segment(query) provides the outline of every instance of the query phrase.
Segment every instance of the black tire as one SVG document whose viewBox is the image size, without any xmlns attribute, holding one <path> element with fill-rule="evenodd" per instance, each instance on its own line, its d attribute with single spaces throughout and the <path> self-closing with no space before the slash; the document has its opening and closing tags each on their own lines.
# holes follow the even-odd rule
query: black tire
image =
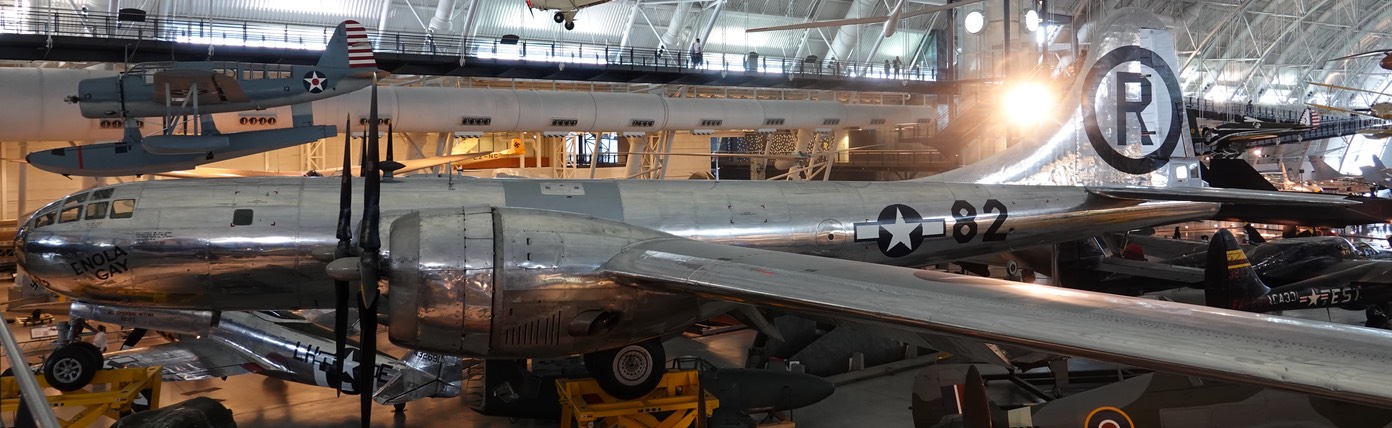
<svg viewBox="0 0 1392 428">
<path fill-rule="evenodd" d="M 45 379 L 53 388 L 66 392 L 79 390 L 89 384 L 100 366 L 100 353 L 90 344 L 79 342 L 61 347 L 56 350 L 45 359 L 42 372 Z"/>
<path fill-rule="evenodd" d="M 651 393 L 659 383 L 665 373 L 665 350 L 659 340 L 654 339 L 614 349 L 584 355 L 585 365 L 590 374 L 606 393 L 616 398 L 627 400 L 639 398 Z"/>
<path fill-rule="evenodd" d="M 565 21 L 565 18 L 562 12 L 556 12 L 553 17 L 554 21 L 557 23 L 561 23 Z"/>
<path fill-rule="evenodd" d="M 576 27 L 573 21 L 569 21 L 564 23 L 564 28 L 567 30 L 572 30 Z"/>
</svg>

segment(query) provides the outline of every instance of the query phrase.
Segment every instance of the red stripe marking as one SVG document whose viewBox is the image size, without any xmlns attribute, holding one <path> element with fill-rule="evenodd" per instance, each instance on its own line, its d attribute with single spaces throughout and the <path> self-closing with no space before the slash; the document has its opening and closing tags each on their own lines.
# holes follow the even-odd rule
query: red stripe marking
<svg viewBox="0 0 1392 428">
<path fill-rule="evenodd" d="M 78 168 L 83 169 L 85 168 L 82 149 L 82 146 L 76 146 L 77 152 L 78 164 Z"/>
</svg>

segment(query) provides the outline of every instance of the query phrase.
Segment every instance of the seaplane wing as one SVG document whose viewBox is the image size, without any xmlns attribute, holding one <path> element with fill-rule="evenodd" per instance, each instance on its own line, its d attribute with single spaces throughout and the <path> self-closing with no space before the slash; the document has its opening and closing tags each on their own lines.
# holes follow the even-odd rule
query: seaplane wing
<svg viewBox="0 0 1392 428">
<path fill-rule="evenodd" d="M 1392 405 L 1392 373 L 1385 370 L 1392 362 L 1392 332 L 1030 284 L 716 244 L 674 237 L 637 242 L 609 260 L 603 269 L 622 283 L 637 287 L 692 293 L 698 296 L 822 315 L 869 325 L 1025 347 L 1184 374 L 1261 385 L 1382 406 Z M 912 230 L 888 231 L 909 236 Z"/>
<path fill-rule="evenodd" d="M 191 340 L 118 351 L 105 354 L 106 365 L 113 368 L 151 367 L 158 366 L 162 367 L 162 380 L 169 381 L 195 380 L 233 376 L 252 372 L 251 367 L 257 367 L 256 362 L 240 353 L 211 340 Z"/>
<path fill-rule="evenodd" d="M 746 29 L 748 33 L 816 28 L 820 28 L 849 25 L 882 23 L 893 16 L 875 16 L 871 17 L 816 21 L 778 26 Z M 969 0 L 938 6 L 932 6 L 914 10 L 901 12 L 896 19 L 904 19 L 948 10 L 965 5 L 979 2 L 984 0 Z"/>
<path fill-rule="evenodd" d="M 233 102 L 246 102 L 250 101 L 249 97 L 245 94 L 237 79 L 231 76 L 209 70 L 181 69 L 176 68 L 163 71 L 154 74 L 154 88 L 176 88 L 167 93 L 163 91 L 154 91 L 154 100 L 158 103 L 166 103 L 166 96 L 173 98 L 170 102 L 177 105 L 183 103 L 190 91 L 197 91 L 199 105 L 204 105 Z"/>
</svg>

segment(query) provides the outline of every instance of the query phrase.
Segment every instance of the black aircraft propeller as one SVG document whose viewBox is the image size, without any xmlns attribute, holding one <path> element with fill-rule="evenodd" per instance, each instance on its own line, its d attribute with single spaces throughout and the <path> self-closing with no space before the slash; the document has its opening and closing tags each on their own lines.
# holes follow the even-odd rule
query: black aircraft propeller
<svg viewBox="0 0 1392 428">
<path fill-rule="evenodd" d="M 379 268 L 381 262 L 379 229 L 380 223 L 380 182 L 384 165 L 378 161 L 379 146 L 378 127 L 377 85 L 375 79 L 371 89 L 371 102 L 362 159 L 361 172 L 364 182 L 362 220 L 359 224 L 357 250 L 353 249 L 351 227 L 352 184 L 350 161 L 350 145 L 346 136 L 344 152 L 344 169 L 342 175 L 337 236 L 339 240 L 327 272 L 335 281 L 335 332 L 336 350 L 335 377 L 342 372 L 346 357 L 347 311 L 351 291 L 350 282 L 357 281 L 360 287 L 357 304 L 361 330 L 360 349 L 356 356 L 358 365 L 353 376 L 353 389 L 360 395 L 362 427 L 370 426 L 372 398 L 375 387 L 377 317 L 380 295 L 377 284 L 382 280 Z"/>
<path fill-rule="evenodd" d="M 372 397 L 375 375 L 377 312 L 380 295 L 378 284 L 381 279 L 379 269 L 381 244 L 379 235 L 380 213 L 380 187 L 381 177 L 379 168 L 378 105 L 377 85 L 375 79 L 371 89 L 371 97 L 366 144 L 366 155 L 362 160 L 362 172 L 364 179 L 363 219 L 361 223 L 359 246 L 361 253 L 359 258 L 360 290 L 358 306 L 361 330 L 361 350 L 358 354 L 358 372 L 355 376 L 356 386 L 361 395 L 361 420 L 364 427 L 370 426 Z"/>
<path fill-rule="evenodd" d="M 340 201 L 336 235 L 338 242 L 334 255 L 334 260 L 353 256 L 351 220 L 352 186 L 350 151 L 351 151 L 351 115 L 345 121 L 343 156 L 343 170 L 341 174 Z M 335 279 L 335 322 L 334 326 L 335 340 L 335 368 L 330 374 L 330 382 L 338 391 L 342 391 L 342 380 L 338 378 L 343 371 L 348 323 L 348 302 L 351 291 L 349 281 Z"/>
</svg>

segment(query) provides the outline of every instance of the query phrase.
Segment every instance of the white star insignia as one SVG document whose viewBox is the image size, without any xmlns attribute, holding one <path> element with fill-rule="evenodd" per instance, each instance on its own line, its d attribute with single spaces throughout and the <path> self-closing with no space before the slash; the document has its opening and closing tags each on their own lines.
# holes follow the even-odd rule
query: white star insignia
<svg viewBox="0 0 1392 428">
<path fill-rule="evenodd" d="M 896 207 L 895 214 L 895 222 L 890 224 L 884 224 L 880 226 L 891 234 L 891 240 L 886 250 L 892 249 L 899 245 L 903 245 L 910 250 L 913 250 L 910 239 L 911 234 L 920 227 L 920 223 L 909 223 L 905 222 L 901 211 Z"/>
<path fill-rule="evenodd" d="M 326 77 L 322 74 L 316 71 L 304 79 L 309 86 L 310 92 L 322 91 L 325 89 L 324 85 L 326 82 Z"/>
</svg>

